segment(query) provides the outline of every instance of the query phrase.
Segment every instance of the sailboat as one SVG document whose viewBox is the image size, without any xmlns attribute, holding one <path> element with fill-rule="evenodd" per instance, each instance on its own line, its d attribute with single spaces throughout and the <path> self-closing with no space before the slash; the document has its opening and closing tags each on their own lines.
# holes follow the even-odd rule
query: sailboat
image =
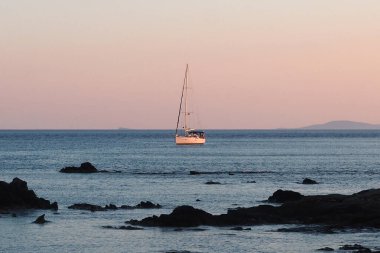
<svg viewBox="0 0 380 253">
<path fill-rule="evenodd" d="M 176 131 L 176 135 L 175 140 L 177 145 L 189 145 L 204 144 L 206 141 L 205 133 L 206 132 L 190 128 L 189 123 L 189 119 L 191 112 L 188 111 L 188 72 L 189 68 L 187 63 L 186 68 L 185 75 L 183 84 L 181 97 L 180 104 L 177 121 Z M 184 114 L 183 121 L 183 126 L 182 131 L 179 130 L 179 126 L 181 113 Z"/>
</svg>

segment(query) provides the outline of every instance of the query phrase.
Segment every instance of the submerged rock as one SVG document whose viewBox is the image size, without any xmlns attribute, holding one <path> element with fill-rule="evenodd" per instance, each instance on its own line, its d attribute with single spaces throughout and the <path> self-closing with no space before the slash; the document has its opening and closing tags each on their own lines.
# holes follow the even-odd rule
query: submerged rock
<svg viewBox="0 0 380 253">
<path fill-rule="evenodd" d="M 322 248 L 316 250 L 318 251 L 334 251 L 334 249 L 329 247 L 326 247 Z"/>
<path fill-rule="evenodd" d="M 303 184 L 318 184 L 318 182 L 314 180 L 307 178 L 305 178 L 302 183 Z"/>
<path fill-rule="evenodd" d="M 68 207 L 70 209 L 83 210 L 92 211 L 90 212 L 100 211 L 104 211 L 108 210 L 104 207 L 97 205 L 90 204 L 86 203 L 81 203 L 77 204 L 74 204 Z"/>
<path fill-rule="evenodd" d="M 6 210 L 17 209 L 50 209 L 57 210 L 59 205 L 55 202 L 51 204 L 49 200 L 42 198 L 37 197 L 34 191 L 28 189 L 27 182 L 22 180 L 18 178 L 14 178 L 11 183 L 3 182 L 5 181 L 0 181 L 0 211 Z"/>
<path fill-rule="evenodd" d="M 141 201 L 140 203 L 135 206 L 135 208 L 148 209 L 161 208 L 161 205 L 152 203 L 153 202 L 147 201 Z"/>
<path fill-rule="evenodd" d="M 106 205 L 103 207 L 99 205 L 96 205 L 85 203 L 74 204 L 68 207 L 69 209 L 84 210 L 95 212 L 96 211 L 119 210 L 117 209 L 148 209 L 161 208 L 161 205 L 152 203 L 153 202 L 148 201 L 144 202 L 145 201 L 141 201 L 140 203 L 134 206 L 124 205 L 117 207 L 116 205 L 112 204 Z"/>
<path fill-rule="evenodd" d="M 103 228 L 109 229 L 113 229 L 128 230 L 142 230 L 145 228 L 130 226 L 121 226 L 115 227 L 117 226 L 103 226 Z"/>
<path fill-rule="evenodd" d="M 240 227 L 233 227 L 229 229 L 232 230 L 239 231 L 243 231 L 246 230 L 244 231 L 251 230 L 251 228 L 245 228 L 238 226 Z"/>
<path fill-rule="evenodd" d="M 158 208 L 156 209 L 163 207 L 159 204 L 155 204 L 149 201 L 141 201 L 140 203 L 134 206 L 124 205 L 120 206 L 121 209 L 154 209 Z"/>
<path fill-rule="evenodd" d="M 292 191 L 288 190 L 282 190 L 280 189 L 273 193 L 273 195 L 268 198 L 268 201 L 273 202 L 280 203 L 284 203 L 286 202 L 300 200 L 303 196 L 303 195 L 297 192 Z"/>
<path fill-rule="evenodd" d="M 335 233 L 332 227 L 328 226 L 318 226 L 314 225 L 312 226 L 307 226 L 288 228 L 280 228 L 275 231 L 280 232 L 289 232 L 314 233 L 331 234 Z"/>
<path fill-rule="evenodd" d="M 214 181 L 208 181 L 204 184 L 211 185 L 218 185 L 222 183 L 215 181 Z"/>
<path fill-rule="evenodd" d="M 32 223 L 40 224 L 44 224 L 50 221 L 45 220 L 45 214 L 44 214 L 36 218 L 36 220 Z"/>
<path fill-rule="evenodd" d="M 66 167 L 61 169 L 60 172 L 65 173 L 95 173 L 100 172 L 89 162 L 85 162 L 80 165 L 80 167 Z M 104 172 L 106 171 L 101 171 Z"/>
<path fill-rule="evenodd" d="M 260 205 L 255 207 L 230 209 L 226 214 L 217 215 L 213 215 L 202 210 L 189 206 L 180 206 L 174 209 L 172 213 L 149 217 L 139 220 L 131 220 L 127 223 L 134 225 L 150 226 L 169 227 L 187 227 L 204 225 L 217 226 L 236 226 L 251 225 L 274 224 L 303 224 L 328 225 L 337 228 L 380 228 L 380 189 L 373 189 L 350 195 L 342 195 L 338 194 L 307 196 L 297 195 L 300 199 L 286 202 L 280 206 L 276 207 L 269 205 Z"/>
<path fill-rule="evenodd" d="M 117 206 L 113 204 L 108 204 L 110 205 L 106 205 L 105 208 L 105 209 L 110 210 L 116 210 L 119 208 Z"/>
<path fill-rule="evenodd" d="M 362 253 L 367 252 L 371 252 L 371 250 L 370 249 L 363 246 L 359 244 L 356 244 L 352 245 L 344 245 L 338 249 L 343 250 L 349 250 L 351 251 L 356 250 Z"/>
</svg>

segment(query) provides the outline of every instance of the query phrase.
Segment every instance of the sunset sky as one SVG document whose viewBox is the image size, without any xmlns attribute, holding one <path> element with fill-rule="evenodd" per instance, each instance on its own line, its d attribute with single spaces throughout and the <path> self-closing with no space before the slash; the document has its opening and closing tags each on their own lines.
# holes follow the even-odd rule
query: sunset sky
<svg viewBox="0 0 380 253">
<path fill-rule="evenodd" d="M 291 128 L 334 120 L 352 120 L 380 124 L 380 0 L 317 0 L 313 1 L 297 0 L 190 0 L 67 0 L 63 1 L 41 0 L 0 0 L 0 129 L 105 129 L 122 127 L 149 129 L 173 129 L 176 123 L 181 89 L 186 63 L 190 64 L 192 84 L 202 128 L 245 129 Z"/>
</svg>

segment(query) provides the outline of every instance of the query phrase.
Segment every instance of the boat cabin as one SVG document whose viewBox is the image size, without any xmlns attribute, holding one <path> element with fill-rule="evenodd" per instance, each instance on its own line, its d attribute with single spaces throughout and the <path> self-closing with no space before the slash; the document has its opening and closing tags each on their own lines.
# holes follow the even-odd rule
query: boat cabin
<svg viewBox="0 0 380 253">
<path fill-rule="evenodd" d="M 189 130 L 191 131 L 186 131 L 186 135 L 184 136 L 189 137 L 195 137 L 204 139 L 205 138 L 205 134 L 204 131 Z"/>
</svg>

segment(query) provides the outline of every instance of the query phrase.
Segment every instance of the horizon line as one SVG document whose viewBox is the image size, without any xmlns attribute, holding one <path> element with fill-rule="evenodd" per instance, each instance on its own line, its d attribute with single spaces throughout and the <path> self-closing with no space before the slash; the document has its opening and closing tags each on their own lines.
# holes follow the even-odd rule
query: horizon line
<svg viewBox="0 0 380 253">
<path fill-rule="evenodd" d="M 345 128 L 339 129 L 334 128 L 330 129 L 313 129 L 302 127 L 297 128 L 223 128 L 225 129 L 219 128 L 204 128 L 199 130 L 216 131 L 282 131 L 300 130 L 305 131 L 332 131 L 336 130 L 341 131 L 341 130 L 350 131 L 376 130 L 380 130 L 380 129 L 344 129 Z M 79 128 L 81 129 L 68 128 L 66 129 L 0 129 L 0 131 L 170 131 L 168 130 L 175 132 L 175 129 L 169 129 L 159 128 L 155 129 L 139 128 L 133 128 L 123 129 L 113 128 L 95 129 Z"/>
</svg>

